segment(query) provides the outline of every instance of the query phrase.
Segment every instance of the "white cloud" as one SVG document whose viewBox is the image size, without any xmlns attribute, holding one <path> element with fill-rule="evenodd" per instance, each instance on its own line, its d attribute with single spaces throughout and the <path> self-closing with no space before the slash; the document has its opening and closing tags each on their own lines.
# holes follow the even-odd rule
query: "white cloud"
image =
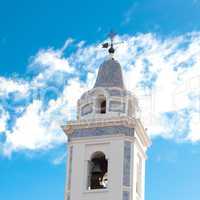
<svg viewBox="0 0 200 200">
<path fill-rule="evenodd" d="M 42 102 L 38 100 L 34 100 L 26 109 L 26 110 L 22 116 L 18 118 L 16 122 L 11 131 L 7 131 L 6 136 L 6 141 L 4 145 L 4 153 L 9 156 L 13 151 L 24 150 L 28 149 L 29 150 L 43 149 L 52 147 L 53 144 L 57 144 L 65 142 L 65 137 L 61 130 L 59 122 L 54 120 L 59 116 L 55 115 L 52 118 L 51 112 L 45 111 L 43 109 Z"/>
<path fill-rule="evenodd" d="M 61 74 L 65 75 L 67 74 L 71 74 L 75 72 L 75 67 L 70 65 L 68 59 L 64 57 L 64 52 L 67 47 L 71 44 L 73 40 L 72 39 L 68 39 L 65 43 L 61 49 L 58 49 L 54 50 L 53 48 L 45 49 L 40 50 L 36 55 L 37 56 L 32 57 L 31 62 L 29 66 L 29 69 L 34 71 L 38 71 L 38 73 L 34 78 L 31 83 L 31 87 L 38 88 L 46 86 L 48 85 L 46 85 L 49 80 L 58 79 L 61 77 Z"/>
<path fill-rule="evenodd" d="M 55 51 L 51 49 L 46 50 L 48 51 L 43 50 L 39 51 L 39 52 L 36 56 L 32 64 L 38 66 L 42 67 L 40 68 L 45 68 L 49 70 L 49 73 L 52 73 L 56 71 L 70 72 L 74 71 L 73 70 L 69 65 L 68 61 L 64 58 L 62 56 L 62 51 Z"/>
<path fill-rule="evenodd" d="M 178 118 L 181 118 L 181 113 L 186 109 L 191 115 L 194 111 L 191 109 L 194 102 L 190 97 L 191 93 L 194 93 L 194 84 L 196 88 L 200 88 L 200 72 L 199 68 L 200 64 L 200 44 L 199 46 L 200 38 L 200 33 L 193 33 L 182 36 L 168 39 L 163 41 L 151 34 L 142 35 L 137 37 L 127 37 L 125 43 L 122 48 L 119 48 L 117 55 L 118 59 L 125 65 L 125 80 L 129 90 L 133 91 L 137 94 L 142 110 L 143 120 L 145 125 L 148 129 L 151 136 L 155 136 L 159 135 L 165 137 L 180 139 L 186 138 L 190 140 L 185 134 L 193 133 L 194 128 L 192 128 L 192 124 L 187 121 L 191 120 L 188 114 L 186 115 L 184 120 Z M 169 120 L 165 120 L 165 113 L 173 113 L 175 112 L 179 117 Z M 194 139 L 191 141 L 199 141 L 199 137 L 200 133 L 195 132 L 196 140 Z M 178 131 L 176 126 L 180 126 L 178 120 L 184 124 Z M 137 52 L 137 48 L 140 48 L 140 53 Z M 188 131 L 186 124 L 189 126 Z"/>
<path fill-rule="evenodd" d="M 3 107 L 0 106 L 0 134 L 5 132 L 7 127 L 7 122 L 9 119 L 9 113 L 5 111 Z"/>
<path fill-rule="evenodd" d="M 123 20 L 122 25 L 126 25 L 135 20 L 134 17 L 134 13 L 136 9 L 137 9 L 139 4 L 137 3 L 139 2 L 134 2 L 130 8 L 125 12 L 124 17 L 124 22 Z"/>
<path fill-rule="evenodd" d="M 186 139 L 190 140 L 194 142 L 196 141 L 200 141 L 200 113 L 193 113 L 190 120 L 190 132 L 187 137 Z"/>
<path fill-rule="evenodd" d="M 62 154 L 54 159 L 53 159 L 52 163 L 55 165 L 58 165 L 62 163 L 62 162 L 66 160 L 66 152 L 63 154 Z"/>
<path fill-rule="evenodd" d="M 28 82 L 21 79 L 22 80 L 8 78 L 0 77 L 0 96 L 6 96 L 10 93 L 17 92 L 21 95 L 26 95 L 29 90 L 29 84 Z"/>
<path fill-rule="evenodd" d="M 191 33 L 177 37 L 160 40 L 157 36 L 150 34 L 141 34 L 137 36 L 117 36 L 116 41 L 125 41 L 118 46 L 115 57 L 118 59 L 124 69 L 124 77 L 127 88 L 138 96 L 142 111 L 142 118 L 149 133 L 152 137 L 159 136 L 178 140 L 196 142 L 200 140 L 198 115 L 200 111 L 199 101 L 200 75 L 200 33 Z M 40 50 L 37 55 L 33 57 L 32 62 L 29 67 L 37 72 L 29 82 L 24 80 L 0 78 L 0 93 L 2 97 L 14 92 L 18 92 L 25 95 L 29 100 L 20 106 L 21 114 L 14 117 L 14 124 L 6 130 L 6 140 L 2 147 L 5 154 L 10 155 L 13 151 L 46 149 L 51 148 L 66 141 L 66 138 L 59 126 L 69 119 L 76 117 L 76 103 L 81 94 L 92 87 L 94 83 L 98 68 L 105 58 L 106 52 L 100 49 L 96 44 L 87 45 L 80 43 L 76 44 L 77 50 L 68 55 L 63 54 L 65 50 L 72 41 L 70 38 L 61 49 L 52 49 L 54 48 Z M 6 126 L 7 117 L 13 117 L 7 110 L 0 125 L 0 130 L 5 130 Z M 16 106 L 15 110 L 20 109 Z"/>
<path fill-rule="evenodd" d="M 9 156 L 13 151 L 26 150 L 36 150 L 41 149 L 46 150 L 55 146 L 59 144 L 66 143 L 67 139 L 64 133 L 61 129 L 61 125 L 69 119 L 75 118 L 76 114 L 76 104 L 78 99 L 83 92 L 86 91 L 86 86 L 81 86 L 79 79 L 71 79 L 68 84 L 65 86 L 63 91 L 60 95 L 56 100 L 50 100 L 47 106 L 44 105 L 45 102 L 41 100 L 35 100 L 27 106 L 26 110 L 21 117 L 18 117 L 15 124 L 12 128 L 12 130 L 7 131 L 6 136 L 6 140 L 4 144 L 4 154 Z"/>
</svg>

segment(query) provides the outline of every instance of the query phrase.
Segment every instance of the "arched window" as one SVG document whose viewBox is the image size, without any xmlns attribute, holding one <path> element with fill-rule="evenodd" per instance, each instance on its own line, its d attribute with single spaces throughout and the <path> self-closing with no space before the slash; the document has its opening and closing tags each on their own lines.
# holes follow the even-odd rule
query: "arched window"
<svg viewBox="0 0 200 200">
<path fill-rule="evenodd" d="M 103 113 L 101 114 L 106 113 L 106 100 L 102 100 L 104 101 L 101 101 L 100 108 L 100 113 Z"/>
<path fill-rule="evenodd" d="M 106 97 L 102 95 L 98 97 L 97 102 L 97 111 L 98 113 L 105 114 L 106 112 L 106 108 L 107 106 L 106 103 L 107 105 L 106 101 Z"/>
<path fill-rule="evenodd" d="M 108 162 L 106 158 L 104 153 L 100 152 L 96 152 L 92 155 L 91 159 L 88 163 L 88 188 L 89 190 L 96 189 L 106 189 L 107 187 L 108 180 L 107 178 L 108 166 Z"/>
</svg>

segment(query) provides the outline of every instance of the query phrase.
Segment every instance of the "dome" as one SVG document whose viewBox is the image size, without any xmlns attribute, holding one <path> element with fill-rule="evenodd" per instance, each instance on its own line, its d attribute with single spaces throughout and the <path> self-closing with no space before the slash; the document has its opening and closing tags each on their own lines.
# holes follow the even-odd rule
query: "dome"
<svg viewBox="0 0 200 200">
<path fill-rule="evenodd" d="M 124 89 L 124 85 L 122 72 L 120 64 L 114 59 L 112 57 L 111 59 L 104 61 L 102 65 L 101 65 L 99 69 L 98 74 L 94 88 L 99 87 L 117 87 L 123 89 Z"/>
</svg>

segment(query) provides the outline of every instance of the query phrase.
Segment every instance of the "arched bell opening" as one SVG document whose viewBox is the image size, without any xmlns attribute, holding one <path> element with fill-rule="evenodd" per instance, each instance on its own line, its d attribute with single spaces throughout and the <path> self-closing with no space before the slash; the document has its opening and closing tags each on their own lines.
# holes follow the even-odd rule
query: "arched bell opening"
<svg viewBox="0 0 200 200">
<path fill-rule="evenodd" d="M 96 152 L 92 155 L 91 159 L 88 163 L 88 188 L 89 190 L 96 189 L 105 189 L 107 188 L 108 180 L 107 174 L 108 172 L 108 161 L 106 158 L 105 154 L 102 152 Z"/>
<path fill-rule="evenodd" d="M 106 97 L 102 95 L 103 96 L 99 96 L 97 99 L 97 113 L 104 114 L 106 113 L 107 107 Z"/>
<path fill-rule="evenodd" d="M 102 100 L 100 103 L 100 113 L 102 114 L 106 113 L 106 100 Z"/>
</svg>

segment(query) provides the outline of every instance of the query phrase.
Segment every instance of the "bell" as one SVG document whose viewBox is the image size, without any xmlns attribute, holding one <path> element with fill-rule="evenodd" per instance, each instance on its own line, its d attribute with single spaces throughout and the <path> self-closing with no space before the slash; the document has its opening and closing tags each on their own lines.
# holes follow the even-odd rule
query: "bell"
<svg viewBox="0 0 200 200">
<path fill-rule="evenodd" d="M 92 172 L 95 173 L 102 173 L 102 171 L 99 165 L 100 164 L 97 164 L 93 167 Z"/>
</svg>

